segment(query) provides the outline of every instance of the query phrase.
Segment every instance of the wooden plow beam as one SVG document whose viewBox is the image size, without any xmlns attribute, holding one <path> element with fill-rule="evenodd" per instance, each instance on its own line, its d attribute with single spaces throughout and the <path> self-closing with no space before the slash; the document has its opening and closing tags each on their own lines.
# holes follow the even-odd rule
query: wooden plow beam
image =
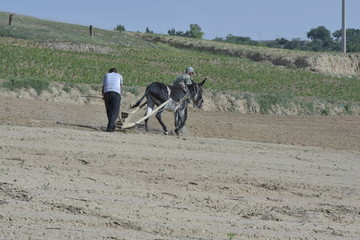
<svg viewBox="0 0 360 240">
<path fill-rule="evenodd" d="M 120 121 L 120 125 L 121 129 L 124 129 L 131 128 L 144 121 L 152 116 L 158 112 L 170 102 L 170 99 L 169 99 L 163 103 L 153 110 L 151 113 L 144 116 L 137 120 L 133 120 L 133 119 L 142 109 L 146 104 L 147 103 L 145 103 L 141 105 L 131 112 L 129 113 L 121 113 L 127 116 L 126 117 L 123 121 Z"/>
</svg>

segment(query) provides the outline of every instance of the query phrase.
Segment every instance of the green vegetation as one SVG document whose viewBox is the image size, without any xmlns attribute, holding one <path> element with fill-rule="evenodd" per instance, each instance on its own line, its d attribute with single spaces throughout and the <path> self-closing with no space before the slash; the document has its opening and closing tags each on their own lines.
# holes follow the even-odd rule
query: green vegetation
<svg viewBox="0 0 360 240">
<path fill-rule="evenodd" d="M 11 37 L 19 39 L 35 40 L 38 42 L 58 41 L 94 44 L 103 46 L 106 45 L 128 45 L 144 47 L 148 45 L 147 43 L 138 39 L 128 36 L 128 33 L 124 31 L 112 31 L 97 29 L 95 25 L 93 28 L 95 38 L 91 38 L 90 35 L 89 26 L 84 26 L 78 25 L 44 20 L 21 15 L 14 14 L 12 24 L 10 27 L 8 24 L 9 13 L 4 12 L 0 12 L 0 37 L 2 36 Z"/>
<path fill-rule="evenodd" d="M 202 31 L 200 26 L 196 24 L 190 24 L 190 30 L 186 31 L 185 33 L 181 31 L 177 31 L 173 28 L 167 31 L 170 36 L 179 36 L 193 38 L 199 39 L 203 39 L 204 33 Z"/>
<path fill-rule="evenodd" d="M 126 31 L 125 27 L 122 25 L 121 24 L 117 25 L 114 29 L 114 30 L 121 31 Z"/>
<path fill-rule="evenodd" d="M 280 68 L 235 57 L 230 57 L 204 52 L 188 50 L 181 50 L 172 48 L 156 50 L 151 48 L 117 47 L 117 52 L 112 54 L 103 54 L 65 51 L 4 44 L 0 44 L 0 57 L 2 61 L 0 68 L 0 77 L 6 79 L 50 79 L 54 81 L 73 83 L 84 83 L 93 84 L 100 83 L 103 75 L 112 66 L 117 67 L 122 74 L 128 86 L 144 86 L 153 81 L 171 83 L 176 75 L 183 71 L 184 66 L 191 65 L 199 69 L 195 79 L 199 81 L 208 76 L 206 88 L 222 90 L 238 90 L 256 93 L 269 93 L 280 94 L 291 93 L 296 96 L 316 96 L 318 97 L 360 101 L 360 80 L 353 78 L 342 78 L 326 76 L 296 69 Z"/>
<path fill-rule="evenodd" d="M 126 86 L 145 86 L 153 81 L 169 83 L 188 66 L 193 66 L 197 72 L 194 80 L 199 81 L 207 76 L 208 80 L 204 87 L 216 90 L 238 90 L 246 92 L 265 94 L 268 98 L 272 96 L 312 96 L 330 99 L 353 101 L 360 101 L 360 80 L 351 76 L 346 78 L 323 75 L 292 67 L 277 67 L 273 65 L 201 50 L 183 49 L 172 47 L 163 43 L 150 44 L 137 36 L 126 32 L 115 31 L 95 30 L 94 39 L 89 36 L 88 27 L 62 23 L 51 22 L 23 16 L 15 15 L 13 26 L 6 26 L 8 14 L 0 12 L 0 78 L 7 79 L 18 79 L 11 82 L 10 87 L 15 87 L 18 81 L 23 81 L 24 87 L 34 87 L 27 86 L 28 82 L 32 82 L 48 80 L 70 83 L 100 84 L 104 73 L 111 67 L 117 67 L 119 71 L 124 77 Z M 65 45 L 69 42 L 79 44 L 88 44 L 109 48 L 108 53 L 80 52 L 50 49 L 42 45 L 46 40 Z M 248 48 L 248 51 L 269 51 L 264 47 Z M 10 40 L 5 36 L 32 40 L 22 41 Z M 201 40 L 194 39 L 194 44 Z M 265 101 L 275 101 L 270 98 Z M 278 49 L 273 51 L 286 51 Z M 44 90 L 40 86 L 39 91 Z M 207 43 L 214 41 L 203 41 Z"/>
<path fill-rule="evenodd" d="M 229 239 L 230 240 L 231 240 L 237 235 L 234 233 L 228 233 L 227 235 Z"/>
<path fill-rule="evenodd" d="M 45 80 L 37 79 L 12 79 L 9 81 L 4 83 L 0 85 L 11 90 L 14 90 L 23 88 L 28 89 L 32 88 L 35 89 L 38 95 L 44 90 L 47 90 L 49 87 L 49 81 Z"/>
<path fill-rule="evenodd" d="M 263 46 L 267 46 L 273 48 L 295 49 L 300 50 L 312 51 L 317 52 L 321 51 L 336 52 L 341 52 L 341 41 L 342 31 L 338 30 L 331 34 L 330 31 L 323 26 L 319 26 L 315 28 L 312 28 L 307 34 L 307 36 L 310 41 L 303 40 L 296 38 L 289 40 L 285 39 L 284 37 L 273 40 L 261 41 L 263 42 L 255 41 L 248 37 L 239 36 L 235 36 L 229 33 L 224 40 L 224 38 L 217 37 L 214 39 L 215 41 L 246 45 Z M 347 52 L 352 53 L 360 52 L 360 29 L 353 29 L 349 28 L 346 30 L 347 40 Z"/>
<path fill-rule="evenodd" d="M 273 109 L 273 106 L 277 106 L 283 109 L 291 109 L 293 104 L 294 105 L 298 106 L 298 111 L 302 113 L 301 114 L 305 115 L 314 114 L 315 112 L 314 105 L 311 103 L 307 101 L 302 100 L 290 94 L 260 94 L 255 97 L 260 107 L 260 113 L 265 115 L 270 113 Z M 351 108 L 351 105 L 349 105 L 348 108 Z"/>
</svg>

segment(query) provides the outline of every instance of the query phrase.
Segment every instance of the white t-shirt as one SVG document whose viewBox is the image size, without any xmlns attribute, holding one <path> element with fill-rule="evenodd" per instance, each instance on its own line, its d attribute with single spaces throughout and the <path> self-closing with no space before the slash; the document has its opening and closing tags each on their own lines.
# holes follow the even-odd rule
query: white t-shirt
<svg viewBox="0 0 360 240">
<path fill-rule="evenodd" d="M 121 85 L 123 85 L 123 78 L 119 73 L 111 72 L 113 73 L 108 73 L 104 76 L 103 81 L 104 89 L 104 93 L 106 92 L 113 91 L 118 93 L 121 94 Z"/>
</svg>

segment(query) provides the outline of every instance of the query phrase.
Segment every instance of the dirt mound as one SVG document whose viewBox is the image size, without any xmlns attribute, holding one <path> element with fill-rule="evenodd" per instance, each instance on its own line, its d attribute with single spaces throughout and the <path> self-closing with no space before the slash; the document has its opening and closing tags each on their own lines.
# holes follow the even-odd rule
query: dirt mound
<svg viewBox="0 0 360 240">
<path fill-rule="evenodd" d="M 334 75 L 351 76 L 355 75 L 360 76 L 360 54 L 337 54 L 324 53 L 314 56 L 299 58 L 293 60 L 295 66 L 300 67 L 304 67 L 314 71 Z"/>
<path fill-rule="evenodd" d="M 203 110 L 211 112 L 215 111 L 226 112 L 235 112 L 245 114 L 259 114 L 284 116 L 307 115 L 360 115 L 360 103 L 348 102 L 330 102 L 315 98 L 304 98 L 289 96 L 282 96 L 254 94 L 248 92 L 232 91 L 219 91 L 204 89 L 204 103 Z M 24 89 L 16 91 L 9 91 L 5 89 L 0 89 L 0 95 L 29 99 L 35 99 L 54 102 L 58 102 L 84 104 L 88 103 L 93 104 L 102 104 L 101 99 L 100 85 L 91 85 L 83 84 L 71 85 L 71 88 L 68 84 L 60 83 L 51 83 L 48 90 L 42 91 L 40 95 L 33 89 Z M 132 87 L 124 90 L 125 94 L 123 100 L 123 106 L 128 106 L 132 105 L 138 100 L 145 90 L 145 87 Z"/>
<path fill-rule="evenodd" d="M 207 90 L 206 89 L 204 97 L 205 99 L 204 110 L 209 111 L 213 111 L 236 112 L 250 114 L 257 114 L 289 116 L 302 115 L 360 115 L 360 103 L 352 102 L 330 102 L 325 100 L 314 98 L 294 97 L 294 96 L 263 94 L 254 94 L 246 92 L 216 91 Z"/>
</svg>

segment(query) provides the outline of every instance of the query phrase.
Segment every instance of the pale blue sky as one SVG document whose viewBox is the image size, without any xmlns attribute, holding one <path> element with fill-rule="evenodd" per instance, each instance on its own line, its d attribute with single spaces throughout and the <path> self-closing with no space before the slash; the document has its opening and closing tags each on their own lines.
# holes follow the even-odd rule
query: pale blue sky
<svg viewBox="0 0 360 240">
<path fill-rule="evenodd" d="M 240 36 L 249 37 L 255 40 L 272 40 L 282 37 L 289 39 L 296 38 L 306 39 L 306 33 L 313 27 L 324 26 L 332 32 L 341 29 L 341 14 L 342 0 L 217 0 L 100 0 L 0 0 L 0 11 L 15 13 L 50 20 L 76 24 L 111 30 L 119 24 L 125 26 L 126 30 L 145 32 L 146 27 L 157 33 L 167 34 L 168 30 L 173 28 L 177 31 L 188 31 L 190 24 L 198 24 L 205 34 L 204 39 L 213 39 L 217 37 L 225 37 L 229 34 Z M 347 10 L 347 27 L 360 29 L 360 0 L 346 0 Z"/>
</svg>

